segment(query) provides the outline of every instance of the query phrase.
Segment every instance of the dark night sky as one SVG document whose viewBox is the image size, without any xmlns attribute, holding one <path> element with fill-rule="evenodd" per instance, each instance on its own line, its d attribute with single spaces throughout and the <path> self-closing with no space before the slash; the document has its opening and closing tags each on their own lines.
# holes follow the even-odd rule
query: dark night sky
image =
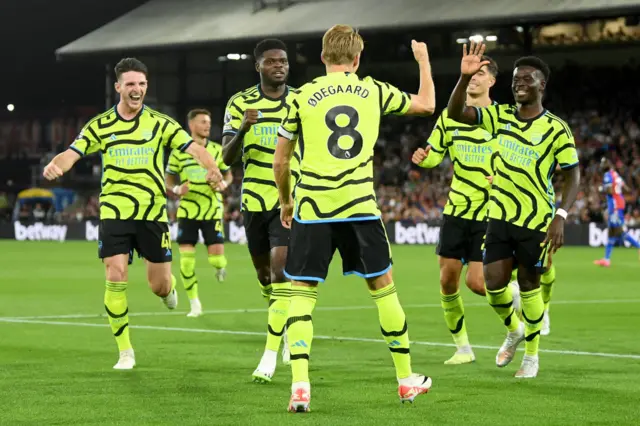
<svg viewBox="0 0 640 426">
<path fill-rule="evenodd" d="M 103 68 L 99 64 L 81 60 L 67 60 L 57 63 L 54 51 L 58 48 L 92 31 L 146 2 L 146 0 L 113 0 L 107 1 L 85 0 L 0 0 L 0 78 L 3 83 L 0 92 L 0 105 L 3 111 L 5 105 L 13 102 L 16 106 L 16 113 L 28 109 L 54 108 L 81 103 L 94 104 L 104 90 Z"/>
</svg>

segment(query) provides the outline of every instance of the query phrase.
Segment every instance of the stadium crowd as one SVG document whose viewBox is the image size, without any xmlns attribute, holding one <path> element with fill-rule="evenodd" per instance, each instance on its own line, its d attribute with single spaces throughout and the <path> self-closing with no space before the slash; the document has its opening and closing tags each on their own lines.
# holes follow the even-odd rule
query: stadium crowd
<svg viewBox="0 0 640 426">
<path fill-rule="evenodd" d="M 552 74 L 545 107 L 569 121 L 580 154 L 582 179 L 581 190 L 568 218 L 569 223 L 603 222 L 607 202 L 599 190 L 603 178 L 597 167 L 602 154 L 610 155 L 623 179 L 632 189 L 632 193 L 624 195 L 627 201 L 626 218 L 628 226 L 640 226 L 640 117 L 638 104 L 634 103 L 640 94 L 640 85 L 633 78 L 640 70 L 638 65 L 632 62 L 626 66 L 618 68 L 587 69 L 571 64 Z M 447 157 L 439 167 L 432 169 L 420 169 L 411 164 L 411 154 L 428 139 L 436 117 L 407 119 L 391 117 L 384 121 L 376 147 L 374 161 L 376 185 L 379 204 L 385 221 L 400 220 L 417 222 L 441 219 L 452 175 L 452 166 Z M 0 193 L 0 220 L 14 219 L 31 220 L 46 217 L 56 221 L 96 219 L 99 210 L 96 192 L 80 192 L 81 197 L 61 213 L 46 212 L 47 206 L 26 204 L 14 210 L 15 193 L 11 193 L 11 185 L 6 185 Z M 241 169 L 234 167 L 234 181 L 225 194 L 225 220 L 242 223 L 240 211 Z M 99 158 L 93 158 L 76 171 L 93 177 L 97 191 L 100 175 Z M 492 97 L 498 101 L 507 101 L 511 99 L 508 79 L 498 77 L 498 86 L 492 90 Z M 439 105 L 446 105 L 447 90 L 439 90 Z M 168 211 L 175 219 L 176 201 L 172 198 Z M 454 80 L 441 79 L 443 87 L 453 87 Z M 555 185 L 558 200 L 560 196 L 560 182 L 556 180 Z M 60 144 L 53 149 L 59 152 L 64 146 Z M 53 153 L 43 153 L 43 157 L 49 158 Z"/>
</svg>

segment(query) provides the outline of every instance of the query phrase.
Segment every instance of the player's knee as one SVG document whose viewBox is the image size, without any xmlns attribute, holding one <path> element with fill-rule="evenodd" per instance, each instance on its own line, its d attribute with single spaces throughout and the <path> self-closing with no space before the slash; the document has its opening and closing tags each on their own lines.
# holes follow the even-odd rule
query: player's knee
<svg viewBox="0 0 640 426">
<path fill-rule="evenodd" d="M 507 286 L 510 280 L 511 276 L 511 272 L 510 268 L 504 268 L 500 265 L 493 264 L 491 265 L 487 265 L 484 270 L 484 278 L 485 284 L 487 289 L 492 291 L 499 290 Z"/>
<path fill-rule="evenodd" d="M 284 268 L 283 266 L 280 266 L 276 267 L 272 267 L 270 273 L 270 277 L 271 283 L 278 283 L 287 282 L 288 280 L 285 275 L 284 272 Z"/>
<path fill-rule="evenodd" d="M 128 277 L 127 264 L 122 262 L 105 262 L 106 274 L 106 280 L 114 282 L 128 282 Z"/>
<path fill-rule="evenodd" d="M 440 285 L 442 293 L 446 295 L 450 295 L 454 294 L 458 291 L 459 287 L 459 271 L 453 268 L 451 268 L 443 264 L 440 270 Z"/>
<path fill-rule="evenodd" d="M 380 290 L 392 284 L 393 282 L 393 278 L 392 271 L 390 270 L 385 273 L 376 277 L 371 278 L 367 278 L 366 281 L 368 287 L 370 291 Z"/>
</svg>

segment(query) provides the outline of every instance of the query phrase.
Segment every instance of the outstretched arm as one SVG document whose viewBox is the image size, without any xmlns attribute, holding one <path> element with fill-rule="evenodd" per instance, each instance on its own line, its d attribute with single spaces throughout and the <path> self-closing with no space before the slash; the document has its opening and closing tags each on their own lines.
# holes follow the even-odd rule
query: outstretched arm
<svg viewBox="0 0 640 426">
<path fill-rule="evenodd" d="M 466 43 L 463 47 L 463 55 L 461 63 L 461 76 L 450 98 L 447 106 L 448 116 L 455 121 L 468 124 L 478 124 L 478 119 L 477 112 L 475 108 L 465 106 L 467 88 L 472 77 L 476 73 L 485 65 L 489 64 L 489 61 L 482 61 L 482 56 L 485 50 L 485 45 L 482 43 L 471 42 L 468 54 Z"/>
<path fill-rule="evenodd" d="M 82 156 L 77 151 L 72 148 L 70 148 L 65 151 L 55 156 L 48 165 L 44 168 L 43 175 L 47 180 L 53 180 L 61 176 L 70 170 L 73 166 Z"/>
<path fill-rule="evenodd" d="M 208 182 L 217 183 L 223 178 L 214 158 L 204 147 L 196 143 L 191 143 L 185 151 L 193 157 L 199 165 L 207 170 L 207 174 L 206 178 Z"/>
<path fill-rule="evenodd" d="M 427 47 L 425 43 L 419 42 L 412 40 L 412 49 L 419 68 L 420 82 L 419 90 L 417 95 L 411 94 L 411 104 L 405 115 L 416 115 L 429 116 L 433 114 L 435 110 L 435 90 Z"/>
</svg>

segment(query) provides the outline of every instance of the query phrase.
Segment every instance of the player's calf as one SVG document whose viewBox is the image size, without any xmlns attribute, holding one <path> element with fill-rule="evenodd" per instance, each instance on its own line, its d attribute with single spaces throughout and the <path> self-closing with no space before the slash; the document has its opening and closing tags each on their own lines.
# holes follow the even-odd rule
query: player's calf
<svg viewBox="0 0 640 426">
<path fill-rule="evenodd" d="M 468 267 L 465 279 L 467 287 L 474 293 L 480 296 L 486 296 L 484 275 L 481 262 L 471 262 Z"/>
<path fill-rule="evenodd" d="M 150 287 L 155 294 L 160 297 L 168 309 L 176 309 L 178 302 L 178 297 L 176 289 L 176 279 L 171 272 L 171 263 L 157 263 L 147 262 L 147 276 Z"/>
</svg>

